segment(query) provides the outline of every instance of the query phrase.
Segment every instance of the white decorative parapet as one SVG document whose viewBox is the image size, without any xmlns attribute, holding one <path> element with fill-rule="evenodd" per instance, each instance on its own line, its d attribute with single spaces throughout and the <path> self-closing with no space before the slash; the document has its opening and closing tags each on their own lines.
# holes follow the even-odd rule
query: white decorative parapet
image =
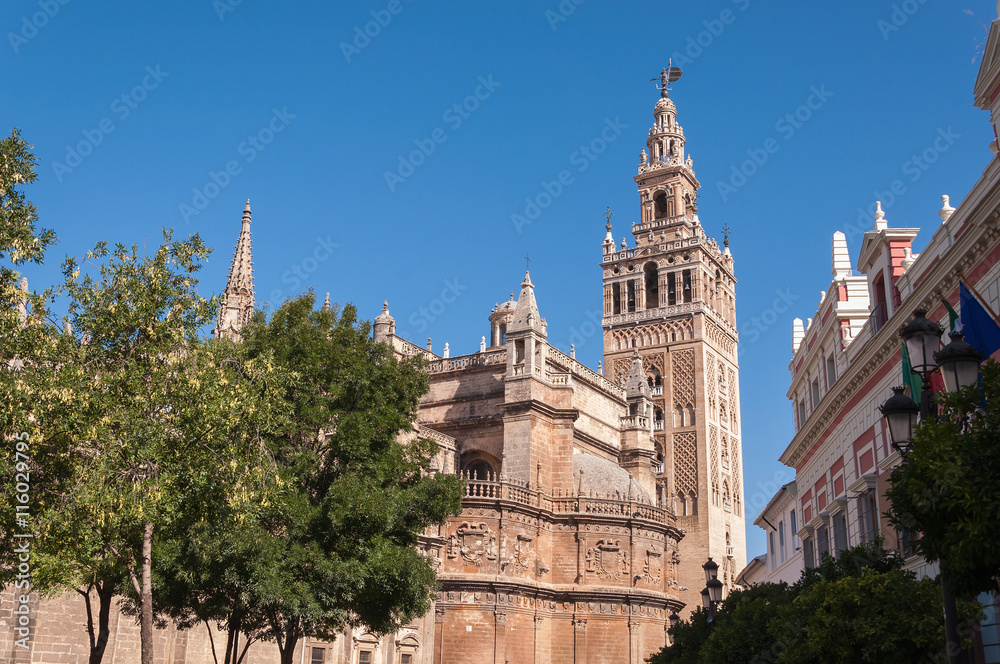
<svg viewBox="0 0 1000 664">
<path fill-rule="evenodd" d="M 623 400 L 625 399 L 625 390 L 587 367 L 576 360 L 568 356 L 554 347 L 548 346 L 548 359 L 550 363 L 575 375 L 579 378 L 600 388 Z"/>
</svg>

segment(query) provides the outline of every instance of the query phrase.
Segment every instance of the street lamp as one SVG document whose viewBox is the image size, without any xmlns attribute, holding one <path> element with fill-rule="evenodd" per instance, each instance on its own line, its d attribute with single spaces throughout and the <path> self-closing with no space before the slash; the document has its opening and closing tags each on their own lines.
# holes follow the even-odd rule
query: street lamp
<svg viewBox="0 0 1000 664">
<path fill-rule="evenodd" d="M 935 354 L 935 358 L 939 366 L 944 382 L 946 391 L 955 392 L 965 387 L 977 384 L 982 354 L 972 345 L 964 341 L 964 336 L 962 332 L 957 331 L 950 334 L 951 342 Z"/>
<path fill-rule="evenodd" d="M 919 414 L 920 419 L 936 419 L 937 415 L 930 383 L 931 374 L 940 369 L 947 391 L 951 392 L 976 383 L 982 354 L 963 340 L 963 333 L 953 333 L 947 346 L 940 348 L 943 327 L 926 318 L 926 310 L 916 310 L 913 319 L 900 332 L 910 359 L 911 372 L 921 375 L 922 382 L 920 406 L 903 394 L 903 388 L 893 388 L 894 394 L 880 408 L 888 426 L 892 446 L 903 454 L 903 463 L 907 462 L 906 454 L 912 449 L 911 436 Z M 959 638 L 955 597 L 946 574 L 940 574 L 945 617 L 946 638 L 949 644 L 958 643 Z M 949 647 L 948 656 L 952 664 L 969 661 L 970 653 L 966 650 L 953 652 Z M 941 560 L 942 570 L 947 561 Z"/>
<path fill-rule="evenodd" d="M 675 610 L 670 614 L 669 619 L 670 628 L 673 629 L 680 621 L 680 617 Z"/>
<path fill-rule="evenodd" d="M 719 565 L 715 563 L 710 556 L 707 561 L 703 566 L 703 569 L 705 572 L 706 583 L 710 582 L 713 579 L 717 578 Z"/>
<path fill-rule="evenodd" d="M 708 620 L 709 625 L 714 629 L 714 619 L 716 615 L 717 607 L 722 600 L 723 584 L 717 577 L 719 565 L 709 557 L 707 561 L 703 566 L 706 578 L 706 588 L 701 591 L 703 606 L 709 615 Z"/>
<path fill-rule="evenodd" d="M 914 314 L 915 318 L 911 321 L 901 330 L 900 335 L 907 347 L 913 371 L 922 375 L 932 373 L 937 367 L 937 362 L 934 356 L 940 347 L 940 340 L 944 330 L 940 325 L 927 319 L 925 310 L 916 310 Z"/>
<path fill-rule="evenodd" d="M 904 387 L 892 387 L 894 395 L 881 405 L 880 409 L 886 421 L 889 431 L 891 446 L 905 456 L 912 448 L 911 437 L 921 411 L 920 407 L 909 397 L 904 394 Z"/>
<path fill-rule="evenodd" d="M 710 600 L 714 606 L 722 601 L 723 584 L 719 579 L 713 578 L 708 583 L 707 588 L 709 592 Z"/>
</svg>

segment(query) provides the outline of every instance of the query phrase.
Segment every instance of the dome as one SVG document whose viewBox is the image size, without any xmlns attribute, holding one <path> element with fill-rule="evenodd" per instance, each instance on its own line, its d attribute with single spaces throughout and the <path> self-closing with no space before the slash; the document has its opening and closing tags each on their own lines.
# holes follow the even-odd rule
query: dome
<svg viewBox="0 0 1000 664">
<path fill-rule="evenodd" d="M 517 306 L 517 302 L 512 300 L 503 303 L 497 306 L 496 309 L 497 312 L 510 311 L 514 311 Z"/>
<path fill-rule="evenodd" d="M 647 492 L 642 487 L 627 471 L 611 461 L 584 453 L 574 453 L 572 463 L 574 486 L 585 494 L 597 493 L 602 494 L 618 494 L 622 500 L 627 500 L 630 495 L 634 501 L 650 504 L 654 504 Z"/>
</svg>

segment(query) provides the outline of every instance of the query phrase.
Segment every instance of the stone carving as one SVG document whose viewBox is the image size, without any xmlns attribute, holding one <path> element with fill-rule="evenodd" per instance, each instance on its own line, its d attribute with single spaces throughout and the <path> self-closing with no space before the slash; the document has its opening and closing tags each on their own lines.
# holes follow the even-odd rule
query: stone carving
<svg viewBox="0 0 1000 664">
<path fill-rule="evenodd" d="M 662 555 L 659 551 L 646 550 L 646 561 L 643 570 L 645 580 L 653 584 L 658 584 L 661 582 L 662 566 Z"/>
<path fill-rule="evenodd" d="M 490 529 L 486 523 L 477 523 L 463 522 L 453 535 L 449 536 L 448 557 L 454 559 L 460 555 L 466 561 L 481 567 L 484 558 L 491 561 L 497 559 L 496 534 Z"/>
<path fill-rule="evenodd" d="M 594 548 L 587 551 L 587 572 L 595 573 L 601 578 L 611 580 L 617 580 L 628 572 L 629 553 L 621 548 L 621 540 L 599 540 Z"/>
<path fill-rule="evenodd" d="M 691 409 L 695 404 L 695 364 L 694 349 L 685 349 L 671 353 L 673 368 L 673 378 L 672 385 L 674 409 Z"/>
<path fill-rule="evenodd" d="M 531 562 L 533 558 L 533 551 L 531 546 L 532 538 L 523 534 L 516 535 L 516 542 L 513 548 L 513 561 L 514 569 L 518 571 L 527 571 L 530 567 Z"/>
<path fill-rule="evenodd" d="M 735 372 L 733 369 L 729 369 L 730 406 L 729 410 L 731 421 L 730 430 L 734 433 L 738 433 L 739 418 L 738 417 L 738 406 L 737 383 Z"/>
<path fill-rule="evenodd" d="M 673 434 L 675 484 L 678 492 L 685 495 L 698 494 L 697 472 L 697 459 L 696 436 L 695 432 L 685 432 Z"/>
</svg>

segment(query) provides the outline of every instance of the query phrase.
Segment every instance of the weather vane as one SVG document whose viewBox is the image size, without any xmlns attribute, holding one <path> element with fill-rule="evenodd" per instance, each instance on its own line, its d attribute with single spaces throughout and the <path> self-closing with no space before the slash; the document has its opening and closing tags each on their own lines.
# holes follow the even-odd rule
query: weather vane
<svg viewBox="0 0 1000 664">
<path fill-rule="evenodd" d="M 607 221 L 606 230 L 610 231 L 612 227 L 611 226 L 611 219 L 614 213 L 610 209 L 610 207 L 608 207 L 605 213 L 606 221 Z"/>
<path fill-rule="evenodd" d="M 731 228 L 727 224 L 722 227 L 724 242 L 724 247 L 728 247 L 730 243 Z"/>
<path fill-rule="evenodd" d="M 669 84 L 679 80 L 682 76 L 682 70 L 678 67 L 672 67 L 672 58 L 668 63 L 668 67 L 662 69 L 659 78 L 650 79 L 651 82 L 660 81 L 660 85 L 656 87 L 661 91 L 661 98 L 668 98 Z"/>
</svg>

